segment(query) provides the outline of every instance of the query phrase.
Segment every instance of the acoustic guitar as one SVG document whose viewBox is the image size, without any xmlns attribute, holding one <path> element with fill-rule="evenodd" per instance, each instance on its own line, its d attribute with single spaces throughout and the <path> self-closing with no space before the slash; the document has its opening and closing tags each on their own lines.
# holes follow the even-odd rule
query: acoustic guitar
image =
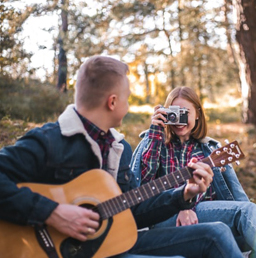
<svg viewBox="0 0 256 258">
<path fill-rule="evenodd" d="M 62 185 L 49 185 L 33 183 L 20 183 L 17 187 L 28 187 L 33 191 L 45 196 L 61 204 L 72 204 L 77 205 L 95 210 L 100 214 L 101 220 L 100 226 L 98 230 L 88 241 L 80 242 L 65 235 L 48 226 L 37 227 L 27 226 L 22 226 L 3 221 L 0 221 L 0 258 L 70 258 L 74 256 L 84 258 L 103 258 L 115 255 L 129 250 L 135 243 L 137 239 L 137 228 L 132 214 L 129 208 L 146 200 L 187 180 L 192 177 L 193 169 L 186 167 L 171 174 L 158 178 L 130 191 L 123 193 L 112 176 L 104 171 L 99 169 L 90 170 L 71 181 Z M 211 155 L 201 161 L 207 164 L 211 167 L 221 167 L 245 157 L 236 140 L 212 152 Z"/>
</svg>

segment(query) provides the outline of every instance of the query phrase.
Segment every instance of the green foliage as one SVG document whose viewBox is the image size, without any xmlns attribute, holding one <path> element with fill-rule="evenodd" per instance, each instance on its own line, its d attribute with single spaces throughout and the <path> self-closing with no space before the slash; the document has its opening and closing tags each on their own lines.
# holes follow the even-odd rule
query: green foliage
<svg viewBox="0 0 256 258">
<path fill-rule="evenodd" d="M 120 128 L 115 128 L 125 135 L 126 140 L 128 141 L 132 148 L 134 150 L 140 140 L 139 135 L 141 132 L 149 128 L 150 122 L 150 117 L 152 117 L 148 114 L 138 113 L 129 113 L 124 117 L 122 125 Z"/>
<path fill-rule="evenodd" d="M 30 11 L 29 9 L 22 13 L 21 11 L 15 10 L 15 8 L 10 5 L 5 3 L 1 1 L 0 4 L 0 64 L 0 75 L 5 75 L 13 73 L 11 67 L 19 62 L 19 67 L 23 67 L 22 66 L 23 61 L 27 61 L 32 56 L 24 51 L 22 42 L 18 36 L 22 30 L 22 25 L 26 20 L 29 17 Z M 20 68 L 15 67 L 15 74 L 18 75 Z"/>
<path fill-rule="evenodd" d="M 177 86 L 189 86 L 195 89 L 201 98 L 210 102 L 215 102 L 224 92 L 227 96 L 230 88 L 237 92 L 240 83 L 238 69 L 229 52 L 227 42 L 228 33 L 232 33 L 234 28 L 222 11 L 223 7 L 221 2 L 215 3 L 211 0 L 198 1 L 158 0 L 107 1 L 103 0 L 94 1 L 87 0 L 83 1 L 69 1 L 65 7 L 68 17 L 68 30 L 63 37 L 63 46 L 67 54 L 68 62 L 68 73 L 72 78 L 76 73 L 78 68 L 87 56 L 98 54 L 106 54 L 119 58 L 129 64 L 131 74 L 135 78 L 131 83 L 134 89 L 141 86 L 140 95 L 131 94 L 130 103 L 137 105 L 148 103 L 154 105 L 159 103 L 163 104 L 167 95 L 171 89 Z M 17 39 L 21 39 L 19 32 L 22 31 L 22 24 L 28 16 L 37 15 L 43 15 L 50 12 L 56 12 L 61 6 L 57 0 L 52 0 L 44 4 L 32 5 L 27 4 L 24 6 L 25 14 L 21 16 L 21 11 L 14 9 L 9 5 L 0 4 L 2 9 L 0 29 L 4 36 L 2 40 L 6 44 L 10 44 L 8 52 L 13 59 L 7 59 L 7 55 L 0 57 L 0 62 L 5 66 L 7 61 L 9 71 L 11 64 L 15 69 L 11 75 L 16 78 L 30 76 L 33 72 L 29 67 L 29 57 L 22 52 L 22 39 L 18 43 Z M 43 119 L 44 115 L 39 111 L 45 109 L 47 117 L 51 111 L 40 107 L 40 96 L 47 98 L 51 107 L 50 98 L 46 97 L 47 87 L 39 84 L 36 92 L 43 91 L 40 95 L 32 94 L 33 98 L 28 100 L 26 95 L 22 99 L 24 111 L 29 112 L 25 107 L 38 108 L 37 114 Z M 12 106 L 7 102 L 2 102 L 1 107 L 2 113 L 10 113 L 17 116 L 16 111 L 20 109 Z M 55 93 L 50 92 L 52 102 L 59 102 L 54 97 Z M 17 97 L 18 91 L 17 87 L 12 94 L 13 98 Z M 236 118 L 226 117 L 223 111 L 224 120 L 233 120 Z M 28 91 L 28 86 L 21 85 L 24 91 Z M 48 74 L 48 78 L 54 78 L 53 74 Z M 211 115 L 216 120 L 214 110 Z M 160 80 L 157 75 L 163 75 Z M 30 113 L 27 119 L 32 119 Z M 228 42 L 231 47 L 233 42 Z M 2 24 L 8 24 L 7 28 Z M 236 97 L 240 98 L 240 92 Z M 50 88 L 55 90 L 54 86 Z M 56 23 L 53 28 L 57 27 Z"/>
<path fill-rule="evenodd" d="M 241 106 L 236 106 L 238 107 L 233 107 L 221 108 L 223 107 L 207 109 L 206 108 L 205 112 L 208 119 L 208 122 L 224 123 L 241 122 Z"/>
<path fill-rule="evenodd" d="M 145 99 L 142 97 L 132 94 L 131 94 L 129 98 L 129 103 L 132 103 L 134 105 L 141 105 L 145 104 Z"/>
<path fill-rule="evenodd" d="M 61 93 L 57 90 L 56 86 L 46 83 L 42 84 L 42 83 L 38 81 L 32 80 L 25 81 L 24 79 L 14 81 L 10 79 L 6 78 L 0 78 L 0 119 L 4 117 L 8 117 L 12 119 L 21 119 L 25 121 L 44 122 L 49 120 L 54 119 L 62 112 L 68 103 L 72 102 L 72 90 L 67 93 Z"/>
<path fill-rule="evenodd" d="M 146 123 L 148 120 L 150 116 L 149 114 L 139 113 L 126 113 L 128 114 L 124 117 L 123 122 L 126 124 L 135 124 L 133 125 L 140 123 Z"/>
<path fill-rule="evenodd" d="M 153 11 L 155 10 L 155 2 L 154 4 L 149 1 L 137 1 L 133 0 L 135 1 L 124 2 L 120 2 L 113 6 L 112 10 L 112 14 L 119 20 L 121 20 L 132 15 L 134 16 L 133 19 L 143 20 L 144 17 L 148 15 Z"/>
</svg>

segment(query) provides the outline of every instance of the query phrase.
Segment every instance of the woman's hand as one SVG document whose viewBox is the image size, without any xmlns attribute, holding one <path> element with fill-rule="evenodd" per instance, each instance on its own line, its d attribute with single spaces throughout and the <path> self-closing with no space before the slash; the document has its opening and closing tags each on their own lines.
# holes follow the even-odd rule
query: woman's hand
<svg viewBox="0 0 256 258">
<path fill-rule="evenodd" d="M 198 161 L 196 158 L 192 158 L 188 165 L 190 167 L 194 169 L 193 174 L 193 175 L 187 182 L 187 184 L 184 190 L 184 200 L 186 201 L 196 196 L 197 194 L 205 192 L 210 185 L 211 181 L 212 183 L 213 177 L 214 175 L 212 170 L 209 165 L 201 162 L 196 162 Z"/>
<path fill-rule="evenodd" d="M 177 228 L 179 226 L 185 226 L 189 225 L 198 224 L 198 219 L 196 213 L 192 210 L 182 210 L 184 211 L 180 211 L 176 220 L 176 224 Z"/>
<path fill-rule="evenodd" d="M 157 105 L 154 109 L 154 113 L 151 118 L 151 124 L 158 125 L 160 125 L 164 127 L 167 126 L 163 123 L 167 120 L 165 116 L 163 115 L 166 115 L 166 112 L 160 109 L 161 108 L 163 107 L 161 105 Z"/>
</svg>

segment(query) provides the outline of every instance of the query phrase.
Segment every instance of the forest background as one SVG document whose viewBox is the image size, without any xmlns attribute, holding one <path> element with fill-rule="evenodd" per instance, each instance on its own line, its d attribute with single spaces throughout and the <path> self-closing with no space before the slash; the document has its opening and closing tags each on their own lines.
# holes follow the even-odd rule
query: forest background
<svg viewBox="0 0 256 258">
<path fill-rule="evenodd" d="M 67 104 L 72 103 L 77 69 L 88 56 L 99 54 L 112 56 L 127 63 L 130 69 L 129 77 L 131 85 L 130 109 L 119 131 L 125 134 L 126 138 L 134 150 L 140 140 L 139 133 L 149 127 L 153 108 L 157 104 L 164 104 L 167 94 L 175 87 L 184 85 L 194 88 L 200 97 L 206 112 L 209 128 L 208 135 L 224 143 L 224 139 L 237 140 L 246 157 L 235 170 L 246 192 L 253 202 L 256 198 L 256 0 L 148 0 L 142 1 L 131 0 L 100 0 L 90 1 L 68 0 L 32 1 L 0 0 L 0 9 L 0 147 L 12 144 L 29 129 L 48 121 L 55 121 Z M 49 26 L 42 24 L 34 31 L 24 33 L 27 21 L 46 18 L 53 21 Z M 49 51 L 48 66 L 34 66 L 32 61 L 38 53 L 46 56 Z M 35 40 L 32 35 L 49 35 L 50 40 L 37 43 L 37 49 L 32 48 L 27 42 Z M 41 61 L 38 57 L 37 64 Z"/>
</svg>

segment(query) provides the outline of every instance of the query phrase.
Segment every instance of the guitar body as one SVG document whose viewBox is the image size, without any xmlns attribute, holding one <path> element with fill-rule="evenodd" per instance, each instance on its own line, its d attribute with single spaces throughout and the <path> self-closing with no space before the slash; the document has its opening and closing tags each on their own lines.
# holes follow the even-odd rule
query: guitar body
<svg viewBox="0 0 256 258">
<path fill-rule="evenodd" d="M 60 185 L 49 185 L 30 183 L 19 184 L 18 187 L 28 187 L 33 191 L 45 196 L 61 204 L 67 204 L 96 206 L 96 205 L 121 194 L 123 194 L 112 176 L 102 170 L 96 169 L 87 172 L 66 184 Z M 126 209 L 109 219 L 103 220 L 99 229 L 88 241 L 84 242 L 90 250 L 89 254 L 83 257 L 87 258 L 91 257 L 96 258 L 104 258 L 127 251 L 134 245 L 137 239 L 137 227 L 130 209 Z M 3 221 L 0 221 L 0 257 L 5 258 L 49 258 L 39 244 L 35 235 L 34 227 L 28 226 L 21 226 Z M 47 227 L 48 231 L 60 258 L 69 258 L 62 256 L 61 249 L 62 242 L 68 238 L 51 227 Z M 96 249 L 91 255 L 91 251 Z M 98 243 L 100 238 L 100 245 Z"/>
</svg>

